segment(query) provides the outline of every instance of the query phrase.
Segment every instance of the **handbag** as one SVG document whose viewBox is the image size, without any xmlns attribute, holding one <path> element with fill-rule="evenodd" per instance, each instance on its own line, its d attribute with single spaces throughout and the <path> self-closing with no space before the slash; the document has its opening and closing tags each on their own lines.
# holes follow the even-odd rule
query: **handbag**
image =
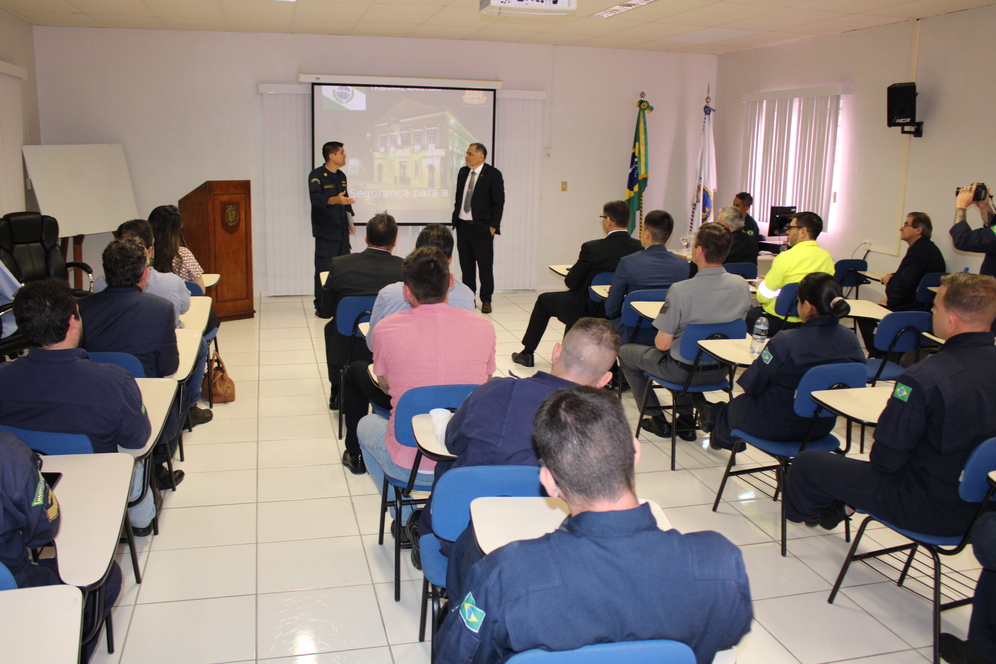
<svg viewBox="0 0 996 664">
<path fill-rule="evenodd" d="M 212 394 L 214 403 L 225 403 L 234 401 L 236 397 L 235 388 L 235 383 L 228 373 L 224 363 L 216 349 L 208 364 L 208 369 L 205 375 L 202 390 L 202 394 Z"/>
</svg>

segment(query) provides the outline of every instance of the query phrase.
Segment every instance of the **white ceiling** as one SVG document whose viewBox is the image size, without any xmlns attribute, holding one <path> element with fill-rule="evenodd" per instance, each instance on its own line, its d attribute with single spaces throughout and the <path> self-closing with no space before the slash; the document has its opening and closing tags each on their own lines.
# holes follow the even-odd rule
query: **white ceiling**
<svg viewBox="0 0 996 664">
<path fill-rule="evenodd" d="M 578 0 L 578 9 L 563 16 L 501 16 L 479 13 L 477 0 L 299 0 L 290 3 L 273 0 L 0 0 L 0 8 L 32 25 L 53 26 L 323 34 L 512 42 L 716 54 L 728 53 L 816 36 L 843 32 L 996 4 L 996 0 L 659 0 L 608 19 L 591 19 L 591 15 L 623 0 Z"/>
</svg>

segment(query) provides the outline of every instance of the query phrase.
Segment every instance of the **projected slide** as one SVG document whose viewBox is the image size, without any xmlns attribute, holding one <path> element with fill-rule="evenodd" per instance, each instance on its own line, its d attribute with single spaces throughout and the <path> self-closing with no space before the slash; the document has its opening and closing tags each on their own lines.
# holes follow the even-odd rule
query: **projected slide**
<svg viewBox="0 0 996 664">
<path fill-rule="evenodd" d="M 453 199 L 458 170 L 464 165 L 464 154 L 469 143 L 479 142 L 488 147 L 488 163 L 492 157 L 495 91 L 488 89 L 456 89 L 413 87 L 382 87 L 353 85 L 313 84 L 313 153 L 315 166 L 322 165 L 321 146 L 328 141 L 344 142 L 347 157 L 346 172 L 356 221 L 361 223 L 385 209 L 400 223 L 449 223 L 454 204 Z"/>
</svg>

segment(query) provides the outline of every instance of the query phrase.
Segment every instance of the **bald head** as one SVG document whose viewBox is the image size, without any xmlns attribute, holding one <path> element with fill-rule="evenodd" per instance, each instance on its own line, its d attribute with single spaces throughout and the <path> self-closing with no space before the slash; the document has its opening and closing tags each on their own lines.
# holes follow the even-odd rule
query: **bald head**
<svg viewBox="0 0 996 664">
<path fill-rule="evenodd" d="M 552 374 L 579 384 L 599 387 L 605 384 L 611 376 L 609 372 L 618 355 L 620 344 L 620 337 L 609 321 L 605 319 L 586 317 L 579 320 L 566 335 L 563 342 L 559 347 L 559 353 L 555 351 Z"/>
</svg>

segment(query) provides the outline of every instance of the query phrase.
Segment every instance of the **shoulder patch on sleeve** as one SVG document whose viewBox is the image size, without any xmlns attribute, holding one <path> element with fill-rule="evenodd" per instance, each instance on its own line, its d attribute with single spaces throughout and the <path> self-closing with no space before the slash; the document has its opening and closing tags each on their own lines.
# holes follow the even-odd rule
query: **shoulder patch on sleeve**
<svg viewBox="0 0 996 664">
<path fill-rule="evenodd" d="M 37 482 L 35 493 L 31 505 L 33 507 L 39 506 L 45 504 L 45 499 L 47 487 L 45 481 L 41 476 L 39 471 L 38 484 Z"/>
<path fill-rule="evenodd" d="M 902 401 L 907 402 L 912 393 L 912 388 L 897 381 L 892 396 L 893 397 Z"/>
<path fill-rule="evenodd" d="M 761 358 L 764 363 L 769 364 L 773 357 L 769 349 L 765 347 L 761 354 Z"/>
<path fill-rule="evenodd" d="M 478 633 L 482 626 L 486 613 L 477 607 L 472 593 L 468 592 L 461 605 L 460 610 L 460 615 L 466 627 L 474 633 Z"/>
</svg>

